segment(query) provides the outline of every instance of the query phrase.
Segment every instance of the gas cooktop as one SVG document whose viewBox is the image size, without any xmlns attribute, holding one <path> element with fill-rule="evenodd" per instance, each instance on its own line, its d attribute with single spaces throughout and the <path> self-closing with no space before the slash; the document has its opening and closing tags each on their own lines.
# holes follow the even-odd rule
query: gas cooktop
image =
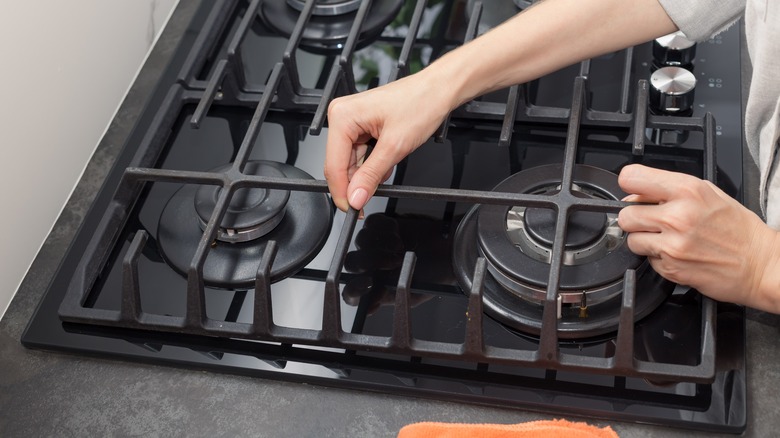
<svg viewBox="0 0 780 438">
<path fill-rule="evenodd" d="M 436 135 L 401 163 L 358 219 L 358 213 L 335 211 L 323 177 L 327 104 L 335 97 L 365 90 L 418 71 L 446 52 L 492 28 L 530 3 L 511 1 L 236 0 L 203 5 L 95 201 L 23 337 L 24 345 L 275 378 L 581 416 L 737 433 L 745 428 L 744 310 L 737 306 L 713 302 L 691 289 L 663 280 L 644 259 L 629 252 L 615 216 L 624 205 L 616 175 L 625 164 L 640 163 L 710 179 L 739 200 L 742 185 L 739 35 L 735 29 L 697 46 L 678 34 L 580 63 L 534 81 L 484 96 L 453 111 Z"/>
</svg>

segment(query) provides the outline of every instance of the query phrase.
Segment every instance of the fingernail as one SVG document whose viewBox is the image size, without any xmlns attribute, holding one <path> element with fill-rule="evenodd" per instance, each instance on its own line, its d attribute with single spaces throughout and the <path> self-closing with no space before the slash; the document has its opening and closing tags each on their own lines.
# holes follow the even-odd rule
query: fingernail
<svg viewBox="0 0 780 438">
<path fill-rule="evenodd" d="M 349 202 L 352 207 L 357 210 L 361 210 L 366 202 L 368 197 L 366 190 L 362 188 L 358 188 L 351 194 Z"/>
</svg>

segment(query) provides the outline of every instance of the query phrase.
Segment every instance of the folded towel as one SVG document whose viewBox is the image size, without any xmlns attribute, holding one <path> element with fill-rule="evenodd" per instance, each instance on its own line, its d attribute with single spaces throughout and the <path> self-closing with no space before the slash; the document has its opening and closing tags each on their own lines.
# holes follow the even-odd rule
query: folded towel
<svg viewBox="0 0 780 438">
<path fill-rule="evenodd" d="M 423 422 L 407 425 L 400 430 L 397 438 L 470 438 L 474 437 L 497 438 L 618 438 L 617 434 L 609 427 L 600 428 L 581 422 L 573 422 L 565 420 L 543 420 L 517 424 L 476 424 Z"/>
</svg>

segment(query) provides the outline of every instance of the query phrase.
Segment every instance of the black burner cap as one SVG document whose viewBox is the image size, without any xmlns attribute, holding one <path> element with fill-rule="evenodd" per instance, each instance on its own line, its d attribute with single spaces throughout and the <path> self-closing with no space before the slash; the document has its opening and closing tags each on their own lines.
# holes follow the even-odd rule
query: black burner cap
<svg viewBox="0 0 780 438">
<path fill-rule="evenodd" d="M 220 225 L 221 228 L 239 231 L 261 227 L 265 224 L 270 224 L 264 235 L 278 223 L 279 215 L 283 213 L 291 192 L 284 190 L 269 190 L 262 188 L 247 188 L 237 190 L 233 197 Z M 195 200 L 195 209 L 203 224 L 209 221 L 216 205 L 217 199 L 222 191 L 222 187 L 210 185 L 200 187 L 196 193 Z M 263 162 L 254 161 L 247 164 L 244 170 L 245 174 L 281 178 L 285 176 L 282 171 Z M 224 172 L 231 166 L 227 165 L 214 171 L 218 172 Z"/>
<path fill-rule="evenodd" d="M 569 214 L 565 245 L 566 249 L 573 249 L 585 247 L 597 241 L 606 230 L 607 218 L 605 213 L 586 211 L 577 211 Z M 538 208 L 527 208 L 524 217 L 525 224 L 529 233 L 533 238 L 547 247 L 552 249 L 556 225 L 556 214 L 552 209 Z M 587 198 L 588 196 L 579 192 L 572 192 L 576 197 Z"/>
</svg>

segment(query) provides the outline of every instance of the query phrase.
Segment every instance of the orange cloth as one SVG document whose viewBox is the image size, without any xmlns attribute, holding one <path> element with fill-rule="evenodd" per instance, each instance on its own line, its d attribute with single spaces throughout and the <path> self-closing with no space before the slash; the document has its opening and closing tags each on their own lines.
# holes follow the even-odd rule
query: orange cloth
<svg viewBox="0 0 780 438">
<path fill-rule="evenodd" d="M 484 424 L 442 423 L 426 422 L 410 424 L 402 428 L 398 434 L 398 438 L 470 438 L 474 437 L 497 438 L 618 438 L 617 434 L 609 427 L 600 428 L 581 422 L 573 422 L 565 420 L 542 420 L 517 424 Z"/>
</svg>

